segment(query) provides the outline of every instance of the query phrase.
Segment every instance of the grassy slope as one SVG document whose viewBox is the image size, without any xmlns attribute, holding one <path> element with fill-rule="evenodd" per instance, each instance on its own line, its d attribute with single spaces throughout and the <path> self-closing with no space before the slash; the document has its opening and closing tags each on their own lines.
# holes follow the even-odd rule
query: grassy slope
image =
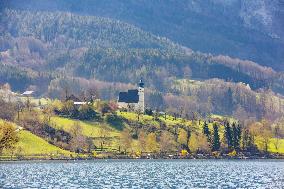
<svg viewBox="0 0 284 189">
<path fill-rule="evenodd" d="M 21 152 L 20 153 L 24 155 L 34 155 L 53 154 L 58 154 L 69 155 L 72 153 L 71 152 L 61 149 L 60 148 L 48 143 L 48 142 L 41 138 L 35 135 L 28 131 L 23 130 L 19 132 L 19 142 L 16 147 L 19 151 L 21 148 Z"/>
<path fill-rule="evenodd" d="M 66 118 L 58 117 L 53 117 L 51 122 L 55 123 L 54 127 L 59 128 L 61 128 L 66 131 L 69 132 L 75 122 L 79 123 L 82 129 L 82 131 L 85 136 L 92 137 L 100 137 L 100 133 L 101 123 L 93 122 L 79 121 Z M 177 124 L 184 125 L 192 126 L 192 122 L 178 118 L 174 121 L 174 117 L 170 116 L 167 115 L 167 119 L 166 119 L 162 116 L 158 118 L 163 121 L 170 127 Z M 115 139 L 108 145 L 111 146 L 116 146 L 118 142 L 120 134 L 120 131 L 117 130 L 113 128 L 109 125 L 105 123 L 105 128 L 107 129 L 109 134 L 108 135 L 109 137 Z M 144 115 L 140 115 L 139 123 L 140 122 L 146 124 L 159 125 L 158 122 L 153 119 L 153 116 Z M 126 112 L 118 112 L 118 116 L 119 115 L 124 118 L 131 121 L 137 121 L 137 115 L 136 113 Z M 280 147 L 278 150 L 278 153 L 283 153 L 284 155 L 284 139 L 280 139 Z M 269 145 L 269 151 L 272 152 L 277 152 L 273 143 L 275 139 L 271 139 L 271 141 Z M 200 125 L 196 125 L 196 131 L 198 132 L 202 132 L 202 127 L 204 123 L 204 122 L 201 121 Z M 222 126 L 220 129 L 220 138 L 222 138 L 224 134 L 222 134 L 224 129 Z M 212 131 L 212 124 L 209 124 L 209 127 Z M 222 117 L 215 115 L 213 117 L 217 117 L 221 119 Z M 99 144 L 96 142 L 95 140 L 95 144 Z M 234 120 L 229 120 L 232 121 Z"/>
<path fill-rule="evenodd" d="M 113 128 L 109 125 L 108 124 L 89 121 L 84 121 L 74 120 L 72 119 L 55 116 L 56 117 L 52 117 L 51 122 L 52 122 L 51 126 L 58 129 L 62 129 L 67 132 L 70 132 L 72 128 L 76 122 L 81 126 L 83 136 L 92 137 L 94 142 L 95 146 L 100 147 L 101 143 L 101 135 L 107 135 L 107 138 L 103 147 L 110 151 L 113 149 L 118 149 L 120 133 L 121 132 Z M 102 128 L 108 131 L 106 132 L 108 133 L 101 133 Z"/>
<path fill-rule="evenodd" d="M 16 148 L 16 153 L 23 155 L 40 155 L 61 154 L 70 156 L 71 152 L 62 149 L 50 144 L 43 139 L 29 132 L 29 131 L 22 130 L 18 132 L 20 140 Z M 82 131 L 83 135 L 94 138 L 94 144 L 98 147 L 100 143 L 99 140 L 101 133 L 102 123 L 95 122 L 89 121 L 80 121 L 56 116 L 51 118 L 52 126 L 58 129 L 62 129 L 69 132 L 76 122 L 80 124 Z M 120 131 L 113 128 L 109 125 L 104 123 L 104 127 L 108 132 L 109 142 L 105 145 L 108 149 L 113 148 L 117 148 L 118 143 L 120 135 Z M 174 120 L 174 118 L 168 115 L 166 120 L 163 116 L 158 118 L 163 121 L 170 127 L 177 124 L 187 125 L 192 126 L 192 122 L 180 119 Z M 140 123 L 146 124 L 159 125 L 157 121 L 154 120 L 152 116 L 144 115 L 140 115 Z M 137 121 L 137 114 L 128 112 L 118 112 L 118 115 L 130 121 Z M 277 152 L 273 143 L 274 139 L 272 139 L 269 145 L 269 152 Z M 284 154 L 284 139 L 281 139 L 280 142 L 281 143 L 278 152 Z M 202 126 L 205 122 L 201 122 L 200 125 L 197 125 L 196 129 L 198 132 L 202 132 Z M 208 128 L 212 129 L 212 124 L 210 124 Z M 135 147 L 137 140 L 134 144 L 134 151 Z M 223 128 L 221 128 L 221 133 L 223 132 Z"/>
<path fill-rule="evenodd" d="M 68 157 L 72 154 L 73 155 L 75 154 L 74 153 L 67 151 L 48 143 L 48 142 L 41 138 L 35 135 L 30 132 L 25 130 L 22 130 L 18 132 L 19 140 L 19 142 L 17 143 L 13 152 L 14 155 L 19 156 L 40 157 L 50 156 L 55 157 L 63 156 Z M 4 150 L 3 155 L 0 157 L 8 157 L 11 155 L 11 151 L 8 151 Z"/>
<path fill-rule="evenodd" d="M 67 151 L 48 143 L 48 142 L 41 138 L 35 135 L 28 131 L 24 130 L 19 130 L 18 133 L 19 141 L 16 146 L 14 152 L 17 155 L 33 156 L 34 155 L 49 155 L 53 154 L 55 155 L 60 154 L 65 156 L 69 156 L 72 152 Z M 12 152 L 6 151 L 4 151 L 4 156 L 8 155 Z M 16 127 L 18 125 L 14 124 L 15 128 Z M 0 124 L 2 121 L 4 120 L 0 120 Z"/>
<path fill-rule="evenodd" d="M 167 115 L 166 116 L 166 120 L 164 116 L 159 116 L 159 119 L 164 122 L 165 122 L 168 127 L 171 127 L 175 125 L 183 125 L 192 127 L 193 124 L 192 121 L 187 120 L 179 118 L 178 118 L 175 120 L 173 116 Z M 160 124 L 156 121 L 155 121 L 153 116 L 145 115 L 141 115 L 139 121 L 140 123 L 145 124 L 159 125 Z M 137 115 L 136 113 L 128 112 L 118 112 L 118 116 L 119 115 L 128 120 L 133 121 L 137 121 Z M 202 127 L 204 123 L 205 122 L 201 121 L 199 126 L 198 123 L 195 127 L 195 130 L 199 132 L 203 131 L 202 130 Z M 213 129 L 212 128 L 212 124 L 209 124 L 209 128 Z"/>
<path fill-rule="evenodd" d="M 71 129 L 77 121 L 81 127 L 83 135 L 90 137 L 101 137 L 99 136 L 100 134 L 101 124 L 96 122 L 88 121 L 83 121 L 75 120 L 67 118 L 58 117 L 56 116 L 57 117 L 52 117 L 51 122 L 52 122 L 52 126 L 58 129 L 62 129 L 68 132 L 70 132 Z M 108 130 L 110 138 L 111 137 L 116 137 L 120 136 L 120 132 L 110 127 L 109 125 L 105 124 L 105 128 Z"/>
</svg>

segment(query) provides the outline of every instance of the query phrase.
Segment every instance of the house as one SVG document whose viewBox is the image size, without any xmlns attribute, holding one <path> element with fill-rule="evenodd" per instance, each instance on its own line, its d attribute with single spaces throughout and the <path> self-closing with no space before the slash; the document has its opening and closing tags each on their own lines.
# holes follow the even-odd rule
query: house
<svg viewBox="0 0 284 189">
<path fill-rule="evenodd" d="M 79 106 L 87 104 L 89 104 L 89 102 L 83 101 L 82 101 L 74 95 L 73 94 L 69 96 L 66 98 L 66 101 L 73 101 L 73 103 L 75 106 Z"/>
<path fill-rule="evenodd" d="M 143 112 L 145 111 L 144 98 L 144 84 L 142 80 L 142 78 L 138 84 L 138 88 L 129 90 L 126 92 L 120 92 L 119 94 L 117 103 L 119 108 L 123 108 L 132 111 L 138 111 Z"/>
</svg>

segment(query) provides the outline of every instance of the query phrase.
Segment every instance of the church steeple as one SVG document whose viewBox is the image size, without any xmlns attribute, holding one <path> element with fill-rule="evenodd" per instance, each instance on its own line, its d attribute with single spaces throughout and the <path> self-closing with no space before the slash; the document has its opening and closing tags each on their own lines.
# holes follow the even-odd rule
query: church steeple
<svg viewBox="0 0 284 189">
<path fill-rule="evenodd" d="M 140 79 L 139 84 L 138 83 L 139 87 L 144 88 L 144 83 L 142 79 Z"/>
<path fill-rule="evenodd" d="M 139 100 L 138 105 L 139 110 L 144 113 L 145 109 L 144 100 L 144 83 L 141 78 L 138 84 L 139 88 L 138 89 Z"/>
</svg>

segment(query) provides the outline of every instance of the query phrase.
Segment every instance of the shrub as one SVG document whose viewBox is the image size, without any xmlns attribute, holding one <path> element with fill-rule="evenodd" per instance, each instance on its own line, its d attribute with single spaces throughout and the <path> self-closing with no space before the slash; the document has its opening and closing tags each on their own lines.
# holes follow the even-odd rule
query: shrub
<svg viewBox="0 0 284 189">
<path fill-rule="evenodd" d="M 15 144 L 17 143 L 19 139 L 17 134 L 15 126 L 10 123 L 3 121 L 5 122 L 0 123 L 0 155 L 4 149 L 9 149 L 7 150 L 13 149 Z"/>
<path fill-rule="evenodd" d="M 123 130 L 123 119 L 119 116 L 115 114 L 107 114 L 105 118 L 105 121 L 115 128 L 119 130 Z"/>
</svg>

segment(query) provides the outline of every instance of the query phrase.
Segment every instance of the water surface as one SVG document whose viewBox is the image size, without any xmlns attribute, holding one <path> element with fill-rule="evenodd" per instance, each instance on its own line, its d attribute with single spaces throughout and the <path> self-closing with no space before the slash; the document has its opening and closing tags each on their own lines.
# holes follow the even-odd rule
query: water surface
<svg viewBox="0 0 284 189">
<path fill-rule="evenodd" d="M 0 163 L 0 188 L 52 188 L 56 189 L 69 188 L 284 188 L 284 161 L 276 160 L 182 160 L 96 160 L 92 161 L 57 161 L 25 162 Z"/>
</svg>

